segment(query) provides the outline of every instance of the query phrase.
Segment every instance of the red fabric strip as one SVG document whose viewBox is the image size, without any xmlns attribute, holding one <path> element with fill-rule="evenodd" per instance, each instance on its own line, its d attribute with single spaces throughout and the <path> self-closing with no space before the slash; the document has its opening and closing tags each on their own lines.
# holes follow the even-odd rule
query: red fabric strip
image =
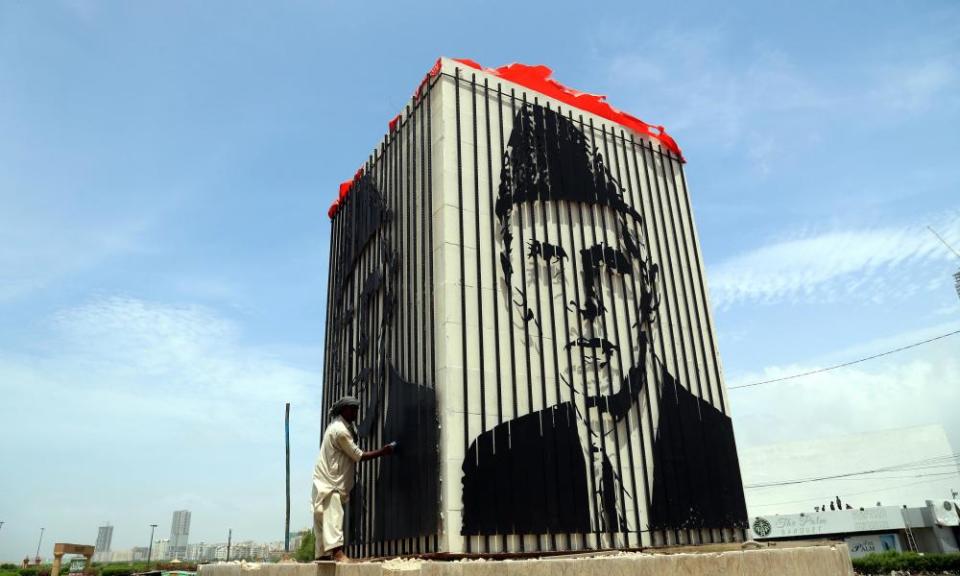
<svg viewBox="0 0 960 576">
<path fill-rule="evenodd" d="M 636 132 L 658 140 L 668 149 L 684 161 L 682 153 L 677 143 L 665 130 L 663 126 L 649 124 L 627 113 L 613 107 L 606 102 L 606 96 L 580 92 L 565 86 L 552 78 L 552 69 L 543 65 L 532 66 L 516 63 L 493 69 L 485 69 L 478 63 L 470 59 L 453 59 L 465 66 L 491 74 L 543 94 L 554 99 L 612 121 Z M 363 168 L 359 168 L 353 179 L 340 184 L 338 198 L 331 205 L 328 211 L 329 218 L 333 219 L 350 192 L 353 183 L 363 175 Z M 430 80 L 441 73 L 441 59 L 438 59 L 415 90 L 413 95 L 414 101 L 419 100 Z M 399 115 L 389 122 L 388 127 L 390 134 L 396 129 L 400 119 Z"/>
<path fill-rule="evenodd" d="M 606 102 L 606 96 L 579 92 L 563 85 L 552 78 L 552 71 L 549 67 L 542 65 L 531 66 L 517 63 L 511 64 L 494 69 L 485 69 L 473 60 L 467 59 L 454 59 L 455 61 L 475 69 L 480 70 L 541 93 L 552 98 L 620 124 L 636 132 L 659 140 L 666 148 L 674 153 L 683 161 L 683 155 L 676 141 L 665 131 L 664 127 L 651 125 L 627 113 L 613 107 Z"/>
</svg>

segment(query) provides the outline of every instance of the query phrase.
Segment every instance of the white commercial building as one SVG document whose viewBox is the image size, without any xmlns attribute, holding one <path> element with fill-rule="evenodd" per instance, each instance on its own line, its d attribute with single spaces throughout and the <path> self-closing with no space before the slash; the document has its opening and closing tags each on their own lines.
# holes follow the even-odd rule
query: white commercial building
<svg viewBox="0 0 960 576">
<path fill-rule="evenodd" d="M 165 560 L 170 559 L 169 553 L 170 549 L 170 539 L 157 539 L 154 543 L 151 552 L 150 550 L 151 560 Z"/>
<path fill-rule="evenodd" d="M 959 552 L 960 518 L 957 500 L 928 500 L 923 507 L 906 507 L 886 506 L 858 509 L 831 510 L 809 513 L 758 516 L 751 518 L 751 535 L 758 540 L 836 539 L 846 542 L 850 549 L 851 556 L 856 557 L 878 552 L 907 550 L 929 553 L 950 553 Z"/>
</svg>

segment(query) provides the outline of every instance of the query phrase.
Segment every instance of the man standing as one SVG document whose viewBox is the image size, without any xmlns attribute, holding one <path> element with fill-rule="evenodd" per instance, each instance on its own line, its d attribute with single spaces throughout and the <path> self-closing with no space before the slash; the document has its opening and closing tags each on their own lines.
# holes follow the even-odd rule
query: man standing
<svg viewBox="0 0 960 576">
<path fill-rule="evenodd" d="M 351 396 L 345 396 L 332 405 L 329 414 L 332 420 L 325 430 L 314 470 L 312 496 L 314 514 L 315 560 L 330 557 L 339 562 L 350 561 L 343 551 L 344 541 L 343 525 L 344 507 L 355 480 L 355 466 L 358 462 L 376 458 L 393 453 L 394 443 L 389 444 L 377 450 L 364 452 L 357 446 L 355 424 L 360 404 L 359 400 Z"/>
</svg>

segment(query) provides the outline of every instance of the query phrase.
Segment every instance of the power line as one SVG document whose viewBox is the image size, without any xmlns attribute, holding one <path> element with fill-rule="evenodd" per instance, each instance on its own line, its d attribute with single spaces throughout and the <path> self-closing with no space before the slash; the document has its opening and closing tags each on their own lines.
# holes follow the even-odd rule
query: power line
<svg viewBox="0 0 960 576">
<path fill-rule="evenodd" d="M 753 387 L 807 376 L 825 372 L 849 366 L 885 356 L 913 348 L 958 334 L 960 330 L 957 330 L 928 339 L 891 350 L 863 358 L 819 369 L 778 378 L 746 384 L 727 387 L 730 390 Z"/>
<path fill-rule="evenodd" d="M 870 481 L 881 480 L 904 479 L 922 478 L 927 477 L 956 477 L 958 472 L 936 472 L 934 473 L 929 473 L 908 475 L 886 476 L 849 477 L 828 478 L 829 480 L 848 481 Z M 777 486 L 745 486 L 745 489 L 777 487 Z M 827 479 L 810 480 L 810 482 L 822 481 Z"/>
<path fill-rule="evenodd" d="M 853 496 L 885 491 L 894 490 L 911 486 L 933 483 L 933 480 L 922 480 L 920 481 L 907 483 L 900 485 L 862 491 L 856 492 L 844 493 L 838 494 L 846 498 Z M 757 508 L 761 507 L 800 503 L 815 502 L 832 499 L 835 496 L 822 496 L 796 500 L 780 502 L 751 505 L 750 508 Z"/>
<path fill-rule="evenodd" d="M 947 242 L 938 232 L 928 225 L 927 227 L 930 232 L 934 234 L 940 241 L 946 247 L 955 254 L 959 260 L 960 258 L 960 253 L 949 244 Z"/>
<path fill-rule="evenodd" d="M 750 489 L 774 487 L 846 478 L 868 474 L 873 474 L 882 472 L 905 471 L 916 469 L 923 469 L 935 464 L 940 465 L 948 464 L 955 466 L 960 452 L 949 455 L 927 458 L 895 465 L 888 466 L 875 469 L 825 476 L 804 478 L 745 485 L 745 489 Z"/>
<path fill-rule="evenodd" d="M 894 476 L 873 476 L 862 478 L 851 477 L 849 478 L 839 478 L 836 480 L 853 481 L 870 481 L 879 480 L 902 479 L 930 477 L 940 477 L 957 476 L 957 472 L 939 472 L 935 473 Z"/>
</svg>

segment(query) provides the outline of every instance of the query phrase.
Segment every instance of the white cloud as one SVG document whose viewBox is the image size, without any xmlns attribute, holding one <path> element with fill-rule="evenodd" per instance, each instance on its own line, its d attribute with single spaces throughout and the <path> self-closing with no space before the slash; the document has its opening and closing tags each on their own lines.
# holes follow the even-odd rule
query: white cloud
<svg viewBox="0 0 960 576">
<path fill-rule="evenodd" d="M 935 59 L 927 61 L 915 62 L 899 66 L 886 68 L 871 95 L 877 102 L 898 112 L 919 112 L 927 110 L 935 103 L 942 104 L 942 99 L 947 98 L 954 103 L 959 102 L 957 81 L 958 75 L 956 66 L 952 61 L 944 59 Z"/>
<path fill-rule="evenodd" d="M 175 305 L 111 296 L 56 313 L 47 324 L 43 347 L 31 354 L 0 352 L 0 413 L 7 430 L 29 434 L 29 441 L 0 443 L 0 459 L 50 471 L 37 477 L 9 474 L 0 479 L 0 493 L 11 495 L 6 529 L 44 518 L 52 538 L 86 541 L 98 522 L 108 519 L 118 526 L 118 549 L 136 543 L 129 539 L 136 527 L 168 518 L 171 510 L 185 505 L 195 510 L 194 535 L 197 540 L 218 538 L 224 521 L 249 538 L 270 540 L 277 510 L 274 505 L 283 484 L 283 406 L 288 400 L 294 409 L 292 422 L 294 526 L 306 525 L 310 471 L 319 433 L 320 377 L 319 354 L 305 364 L 301 348 L 287 355 L 281 345 L 253 343 L 242 325 L 211 309 L 193 305 Z M 75 494 L 83 494 L 83 503 L 72 503 Z M 54 472 L 62 465 L 67 477 Z"/>
<path fill-rule="evenodd" d="M 862 123 L 874 130 L 898 124 L 907 114 L 935 112 L 946 114 L 960 109 L 960 89 L 956 47 L 924 39 L 904 44 L 894 57 L 872 60 L 859 58 L 839 75 L 834 72 L 835 63 L 820 68 L 807 66 L 802 58 L 769 45 L 744 46 L 743 40 L 719 27 L 690 29 L 662 28 L 644 36 L 643 42 L 611 58 L 605 54 L 607 78 L 620 94 L 614 100 L 617 105 L 654 124 L 663 124 L 679 141 L 730 150 L 742 146 L 757 175 L 767 176 L 782 158 L 796 162 L 798 147 L 804 150 L 854 124 Z"/>
<path fill-rule="evenodd" d="M 949 283 L 950 276 L 938 268 L 934 271 L 928 267 L 933 262 L 949 260 L 953 257 L 922 224 L 801 234 L 797 237 L 778 241 L 725 260 L 710 268 L 710 288 L 714 302 L 721 309 L 743 302 L 818 301 L 832 301 L 847 294 L 878 301 L 901 298 L 938 288 Z M 955 215 L 949 218 L 940 218 L 937 226 L 950 243 L 960 242 L 960 221 Z"/>
<path fill-rule="evenodd" d="M 831 353 L 823 357 L 788 365 L 768 366 L 758 371 L 728 377 L 730 400 L 745 484 L 857 472 L 960 451 L 960 424 L 954 408 L 960 403 L 960 358 L 956 353 L 960 341 L 958 334 L 894 354 L 852 366 L 790 380 L 736 390 L 735 386 L 794 375 L 897 348 L 960 329 L 960 322 L 954 321 L 882 338 Z M 921 472 L 910 471 L 766 489 L 747 489 L 752 514 L 810 510 L 838 493 L 859 506 L 877 502 L 918 505 L 926 498 L 946 494 L 956 480 L 956 467 L 923 472 L 955 472 L 951 477 L 932 476 L 912 478 Z M 941 425 L 948 436 L 938 446 L 911 446 L 916 431 L 897 433 L 894 429 L 929 425 Z M 857 451 L 856 442 L 864 443 Z"/>
<path fill-rule="evenodd" d="M 625 86 L 631 92 L 641 95 L 638 103 L 623 102 L 624 109 L 638 111 L 645 120 L 657 124 L 664 124 L 673 135 L 689 131 L 685 139 L 694 138 L 727 148 L 747 142 L 759 173 L 764 174 L 769 170 L 768 157 L 777 146 L 774 129 L 763 125 L 802 111 L 821 111 L 831 104 L 831 100 L 782 53 L 774 50 L 757 50 L 744 54 L 748 61 L 741 67 L 733 70 L 724 65 L 724 50 L 730 46 L 730 39 L 715 30 L 687 30 L 665 29 L 652 33 L 642 50 L 624 53 L 610 60 L 608 75 L 612 83 Z"/>
<path fill-rule="evenodd" d="M 19 209 L 11 198 L 12 205 L 6 203 L 4 211 L 0 211 L 0 304 L 45 288 L 56 281 L 95 266 L 114 257 L 143 250 L 142 238 L 148 227 L 145 221 L 138 219 L 117 219 L 106 222 L 79 222 L 74 215 L 55 216 L 36 209 Z"/>
<path fill-rule="evenodd" d="M 955 416 L 955 408 L 960 402 L 960 358 L 956 353 L 960 340 L 959 334 L 908 350 L 852 366 L 790 380 L 748 388 L 734 389 L 738 385 L 780 378 L 875 354 L 957 330 L 960 324 L 955 321 L 885 338 L 831 353 L 824 358 L 787 365 L 768 366 L 759 371 L 733 375 L 727 379 L 739 445 L 745 446 L 858 433 L 864 431 L 942 422 L 955 445 L 960 449 L 960 421 Z"/>
</svg>

